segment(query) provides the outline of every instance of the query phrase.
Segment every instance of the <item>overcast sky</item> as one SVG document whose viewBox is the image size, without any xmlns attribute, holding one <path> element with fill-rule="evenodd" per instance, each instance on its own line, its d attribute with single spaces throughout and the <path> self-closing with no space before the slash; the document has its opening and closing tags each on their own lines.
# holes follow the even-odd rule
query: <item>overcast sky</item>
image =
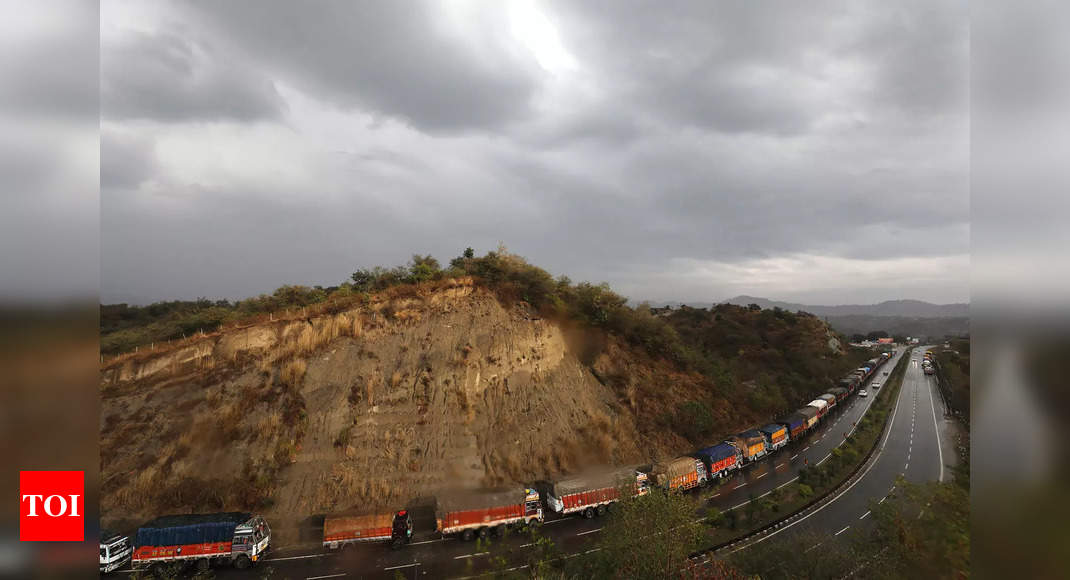
<svg viewBox="0 0 1070 580">
<path fill-rule="evenodd" d="M 103 302 L 251 296 L 288 284 L 337 284 L 359 267 L 402 264 L 414 253 L 430 253 L 445 262 L 469 245 L 482 254 L 500 243 L 554 274 L 609 284 L 634 300 L 709 302 L 741 293 L 825 305 L 913 297 L 938 303 L 969 300 L 969 30 L 966 5 L 958 2 L 678 2 L 547 2 L 107 2 L 100 16 L 101 298 Z"/>
</svg>

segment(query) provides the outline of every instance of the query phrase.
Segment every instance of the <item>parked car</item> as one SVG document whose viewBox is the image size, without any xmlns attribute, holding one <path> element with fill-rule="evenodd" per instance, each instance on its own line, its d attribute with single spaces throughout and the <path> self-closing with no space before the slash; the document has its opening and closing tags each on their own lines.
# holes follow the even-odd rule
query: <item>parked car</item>
<svg viewBox="0 0 1070 580">
<path fill-rule="evenodd" d="M 861 397 L 865 397 L 868 396 L 868 392 L 867 391 L 863 389 L 864 390 L 859 391 L 858 395 Z"/>
</svg>

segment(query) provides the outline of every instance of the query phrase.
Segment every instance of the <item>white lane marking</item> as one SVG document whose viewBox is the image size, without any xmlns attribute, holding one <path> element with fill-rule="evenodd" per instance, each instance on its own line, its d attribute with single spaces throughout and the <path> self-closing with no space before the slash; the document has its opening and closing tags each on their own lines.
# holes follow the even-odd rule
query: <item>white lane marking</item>
<svg viewBox="0 0 1070 580">
<path fill-rule="evenodd" d="M 767 473 L 769 472 L 758 475 L 756 479 L 759 479 L 769 474 Z"/>
<path fill-rule="evenodd" d="M 415 561 L 414 563 L 396 566 L 388 567 L 384 567 L 383 570 L 386 571 L 404 568 L 411 567 L 419 566 L 421 564 Z"/>
<path fill-rule="evenodd" d="M 886 500 L 888 496 L 886 496 L 881 499 L 878 503 L 882 503 Z"/>
<path fill-rule="evenodd" d="M 544 522 L 542 525 L 549 525 L 566 521 L 566 518 L 556 520 Z"/>
<path fill-rule="evenodd" d="M 798 454 L 793 455 L 790 459 L 792 460 L 795 460 L 798 456 Z"/>
<path fill-rule="evenodd" d="M 280 561 L 302 559 L 313 558 L 317 558 L 329 555 L 325 553 L 323 554 L 315 554 L 298 556 L 275 558 L 267 558 L 263 561 Z"/>
<path fill-rule="evenodd" d="M 430 540 L 418 542 L 411 543 L 411 545 L 420 545 L 440 542 L 449 541 L 456 538 L 452 538 L 448 537 L 446 538 L 442 538 L 434 540 Z"/>
<path fill-rule="evenodd" d="M 819 465 L 829 458 L 831 456 L 831 452 L 830 454 L 826 455 L 823 459 L 818 462 L 817 465 Z"/>
<path fill-rule="evenodd" d="M 743 487 L 747 485 L 747 483 L 745 482 L 735 487 L 737 488 L 734 489 L 738 489 Z"/>
<path fill-rule="evenodd" d="M 939 481 L 942 482 L 944 474 L 944 462 L 942 456 L 942 448 L 940 440 L 939 427 L 936 419 L 934 398 L 931 391 L 931 385 L 927 380 L 927 390 L 930 399 L 934 424 L 934 428 L 936 432 L 937 444 L 940 466 L 939 477 Z"/>
<path fill-rule="evenodd" d="M 861 520 L 868 516 L 871 512 L 867 510 L 860 518 L 859 516 L 859 520 Z"/>
<path fill-rule="evenodd" d="M 480 553 L 476 553 L 458 556 L 454 557 L 454 559 L 464 559 L 474 557 L 481 556 L 489 554 L 489 552 L 484 552 Z"/>
<path fill-rule="evenodd" d="M 521 548 L 529 547 L 534 545 L 534 543 L 529 543 L 518 546 Z"/>
<path fill-rule="evenodd" d="M 346 573 L 341 573 L 337 574 L 320 576 L 308 577 L 307 576 L 306 580 L 318 580 L 330 578 L 334 578 L 346 576 Z"/>
<path fill-rule="evenodd" d="M 842 529 L 834 535 L 837 536 L 841 534 L 847 530 L 851 526 L 846 526 L 846 527 Z"/>
<path fill-rule="evenodd" d="M 820 542 L 812 546 L 804 551 L 804 553 L 807 553 L 815 549 L 821 545 L 823 543 L 821 542 Z"/>
<path fill-rule="evenodd" d="M 710 497 L 718 497 L 720 494 L 721 496 L 720 492 L 714 494 Z"/>
<path fill-rule="evenodd" d="M 582 532 L 575 534 L 578 536 L 580 536 L 593 533 L 598 532 L 602 530 L 602 528 L 599 528 L 595 529 Z"/>
<path fill-rule="evenodd" d="M 782 484 L 775 489 L 778 489 L 784 487 L 791 484 L 798 480 L 798 476 Z"/>
</svg>

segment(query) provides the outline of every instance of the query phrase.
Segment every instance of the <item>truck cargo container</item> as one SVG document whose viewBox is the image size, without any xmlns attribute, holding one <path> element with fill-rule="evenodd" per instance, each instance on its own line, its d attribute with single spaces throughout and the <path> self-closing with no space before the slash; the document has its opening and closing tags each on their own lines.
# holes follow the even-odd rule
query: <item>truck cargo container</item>
<svg viewBox="0 0 1070 580">
<path fill-rule="evenodd" d="M 773 452 L 787 444 L 790 436 L 786 427 L 777 423 L 771 423 L 760 428 L 758 431 L 762 433 L 766 441 L 768 451 Z"/>
<path fill-rule="evenodd" d="M 703 461 L 689 456 L 683 456 L 664 462 L 659 462 L 653 466 L 651 473 L 654 484 L 664 489 L 671 490 L 688 490 L 707 483 L 708 475 Z"/>
<path fill-rule="evenodd" d="M 762 433 L 757 430 L 748 430 L 729 438 L 728 442 L 736 446 L 742 453 L 744 464 L 750 463 L 759 459 L 767 453 L 766 441 Z"/>
<path fill-rule="evenodd" d="M 540 491 L 548 510 L 561 514 L 582 513 L 588 520 L 596 515 L 603 515 L 610 505 L 619 501 L 623 489 L 626 496 L 642 495 L 648 492 L 647 485 L 648 479 L 647 475 L 633 467 L 625 468 L 596 470 L 543 486 Z"/>
<path fill-rule="evenodd" d="M 789 431 L 789 440 L 795 440 L 801 438 L 807 429 L 808 418 L 804 415 L 798 412 L 776 421 L 780 424 L 785 426 Z"/>
<path fill-rule="evenodd" d="M 203 571 L 215 563 L 229 563 L 238 568 L 245 568 L 262 559 L 270 546 L 270 529 L 267 523 L 261 516 L 240 512 L 172 515 L 157 518 L 143 525 L 136 533 L 132 564 L 134 568 L 139 569 L 172 562 L 194 562 Z"/>
<path fill-rule="evenodd" d="M 808 406 L 815 408 L 817 411 L 817 416 L 819 420 L 825 415 L 828 409 L 828 403 L 823 399 L 818 398 L 808 404 Z"/>
<path fill-rule="evenodd" d="M 436 522 L 438 531 L 444 535 L 460 534 L 466 542 L 478 536 L 484 538 L 492 531 L 500 536 L 508 525 L 541 523 L 544 518 L 539 491 L 533 489 L 517 488 L 515 489 L 481 490 L 461 490 L 443 493 L 438 496 L 436 510 Z"/>
<path fill-rule="evenodd" d="M 853 393 L 858 385 L 859 383 L 856 379 L 847 378 L 841 379 L 838 383 L 838 388 L 843 388 L 849 393 Z"/>
<path fill-rule="evenodd" d="M 819 420 L 819 409 L 813 406 L 807 405 L 796 412 L 806 418 L 806 429 L 808 430 L 813 428 Z"/>
<path fill-rule="evenodd" d="M 101 532 L 99 546 L 100 546 L 99 571 L 102 575 L 119 569 L 132 559 L 132 548 L 128 537 L 102 528 Z"/>
<path fill-rule="evenodd" d="M 830 389 L 829 393 L 835 396 L 838 402 L 841 402 L 847 398 L 848 394 L 848 390 L 842 387 L 834 387 L 836 388 Z"/>
<path fill-rule="evenodd" d="M 328 516 L 324 522 L 324 535 L 323 546 L 328 549 L 335 550 L 359 543 L 370 542 L 390 542 L 395 548 L 411 541 L 413 530 L 412 518 L 406 509 L 393 513 Z"/>
<path fill-rule="evenodd" d="M 819 396 L 818 398 L 822 400 L 826 401 L 829 411 L 837 406 L 837 400 L 836 396 L 830 393 L 826 393 Z"/>
<path fill-rule="evenodd" d="M 743 461 L 741 450 L 726 441 L 716 445 L 699 450 L 695 455 L 698 459 L 702 460 L 707 470 L 708 476 L 711 480 L 715 477 L 726 477 L 732 472 L 742 467 Z"/>
</svg>

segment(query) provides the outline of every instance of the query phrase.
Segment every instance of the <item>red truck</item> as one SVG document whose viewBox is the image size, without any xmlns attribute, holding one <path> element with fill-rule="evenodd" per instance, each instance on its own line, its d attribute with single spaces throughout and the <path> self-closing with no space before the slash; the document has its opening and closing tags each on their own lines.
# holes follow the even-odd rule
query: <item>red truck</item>
<svg viewBox="0 0 1070 580">
<path fill-rule="evenodd" d="M 620 500 L 622 490 L 631 495 L 642 495 L 647 493 L 648 476 L 634 468 L 597 470 L 543 486 L 542 495 L 549 510 L 561 514 L 581 513 L 588 519 L 605 513 L 609 505 Z"/>
<path fill-rule="evenodd" d="M 270 529 L 267 523 L 261 516 L 238 512 L 172 515 L 159 517 L 141 526 L 136 533 L 131 565 L 136 569 L 152 568 L 161 564 L 192 562 L 202 571 L 218 563 L 232 564 L 237 568 L 247 568 L 264 557 L 270 546 Z"/>
<path fill-rule="evenodd" d="M 485 539 L 492 531 L 499 537 L 503 535 L 506 527 L 512 525 L 528 525 L 543 522 L 543 513 L 539 491 L 532 489 L 512 489 L 477 491 L 471 490 L 462 490 L 440 494 L 437 499 L 436 514 L 437 529 L 443 535 L 461 534 L 462 540 L 469 541 L 478 536 Z"/>
<path fill-rule="evenodd" d="M 406 509 L 393 513 L 366 514 L 360 515 L 340 515 L 327 517 L 324 522 L 324 547 L 332 550 L 345 548 L 354 544 L 366 542 L 389 542 L 396 548 L 411 541 L 413 530 L 412 519 Z"/>
</svg>

